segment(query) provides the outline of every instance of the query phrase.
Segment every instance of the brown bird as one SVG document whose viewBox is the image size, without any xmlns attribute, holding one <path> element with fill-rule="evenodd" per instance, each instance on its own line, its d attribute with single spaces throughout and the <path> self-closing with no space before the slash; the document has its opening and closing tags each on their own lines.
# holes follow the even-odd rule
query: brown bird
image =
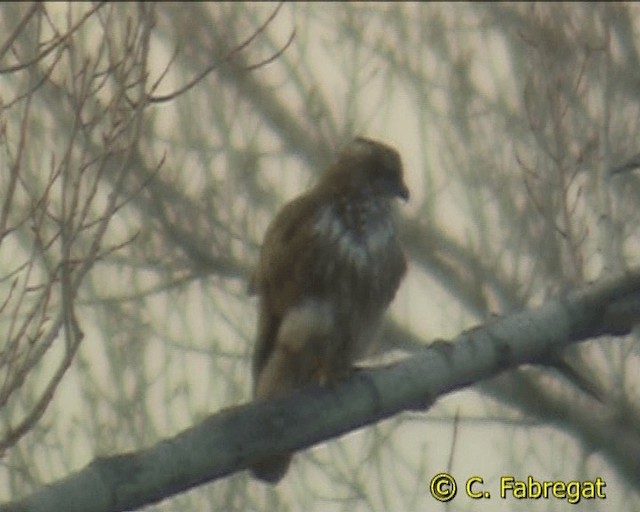
<svg viewBox="0 0 640 512">
<path fill-rule="evenodd" d="M 272 398 L 311 384 L 331 384 L 348 375 L 354 359 L 371 342 L 385 310 L 393 298 L 406 271 L 406 264 L 393 221 L 391 200 L 397 197 L 408 199 L 409 193 L 403 179 L 402 163 L 397 151 L 382 143 L 359 137 L 349 144 L 334 164 L 327 169 L 315 187 L 284 206 L 267 230 L 252 283 L 259 296 L 259 322 L 253 362 L 254 396 L 257 401 Z M 288 470 L 291 454 L 284 454 L 260 461 L 251 468 L 255 478 L 276 484 Z"/>
</svg>

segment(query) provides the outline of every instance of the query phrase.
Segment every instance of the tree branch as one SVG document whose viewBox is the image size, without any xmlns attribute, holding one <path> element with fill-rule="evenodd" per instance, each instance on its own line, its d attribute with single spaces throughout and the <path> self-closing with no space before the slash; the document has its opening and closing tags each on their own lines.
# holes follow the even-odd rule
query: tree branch
<svg viewBox="0 0 640 512">
<path fill-rule="evenodd" d="M 640 317 L 640 269 L 631 274 L 597 283 L 545 304 L 539 308 L 492 320 L 487 324 L 464 333 L 450 342 L 440 341 L 417 351 L 404 361 L 392 365 L 359 371 L 335 388 L 310 388 L 273 401 L 246 404 L 222 410 L 170 439 L 164 440 L 145 450 L 95 460 L 79 472 L 46 487 L 21 501 L 0 506 L 0 512 L 64 510 L 68 512 L 130 510 L 247 468 L 253 461 L 282 452 L 300 450 L 409 409 L 426 409 L 440 396 L 525 364 L 542 364 L 562 347 L 603 335 L 618 336 L 627 334 Z M 628 460 L 634 461 L 640 473 L 640 439 L 627 444 Z"/>
</svg>

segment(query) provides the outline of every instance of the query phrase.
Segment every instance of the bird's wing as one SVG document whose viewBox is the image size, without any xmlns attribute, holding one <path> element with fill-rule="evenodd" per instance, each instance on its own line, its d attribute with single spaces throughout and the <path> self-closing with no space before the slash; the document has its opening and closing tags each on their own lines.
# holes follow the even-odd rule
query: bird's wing
<svg viewBox="0 0 640 512">
<path fill-rule="evenodd" d="M 270 225 L 264 238 L 259 263 L 253 278 L 253 283 L 260 297 L 260 316 L 253 364 L 254 378 L 260 372 L 273 350 L 279 326 L 288 309 L 298 303 L 304 294 L 312 294 L 320 285 L 314 277 L 315 273 L 314 269 L 318 262 L 319 254 L 327 254 L 327 248 L 323 246 L 323 239 L 316 234 L 313 227 L 322 206 L 322 199 L 311 191 L 285 205 Z"/>
</svg>

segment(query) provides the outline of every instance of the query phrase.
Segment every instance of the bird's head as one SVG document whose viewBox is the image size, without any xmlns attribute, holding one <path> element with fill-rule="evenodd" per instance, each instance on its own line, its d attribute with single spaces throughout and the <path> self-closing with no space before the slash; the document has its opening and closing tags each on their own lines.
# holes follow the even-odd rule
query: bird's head
<svg viewBox="0 0 640 512">
<path fill-rule="evenodd" d="M 324 185 L 342 193 L 353 193 L 371 195 L 387 198 L 399 197 L 405 200 L 409 199 L 409 192 L 403 177 L 403 167 L 399 153 L 391 147 L 382 143 L 367 138 L 357 137 L 345 148 L 334 165 L 328 169 L 322 181 Z"/>
</svg>

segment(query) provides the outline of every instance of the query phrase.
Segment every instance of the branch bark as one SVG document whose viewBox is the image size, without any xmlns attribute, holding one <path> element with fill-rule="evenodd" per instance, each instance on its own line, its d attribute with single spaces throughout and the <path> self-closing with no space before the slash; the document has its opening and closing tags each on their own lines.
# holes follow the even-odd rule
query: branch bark
<svg viewBox="0 0 640 512">
<path fill-rule="evenodd" d="M 144 450 L 95 460 L 82 470 L 44 488 L 21 501 L 0 505 L 0 512 L 89 511 L 117 511 L 134 509 L 247 468 L 253 461 L 285 451 L 300 450 L 386 418 L 405 410 L 427 409 L 438 397 L 525 364 L 544 364 L 554 360 L 554 355 L 565 346 L 601 336 L 622 336 L 629 333 L 640 317 L 640 268 L 632 273 L 602 281 L 548 302 L 540 308 L 498 318 L 462 334 L 450 342 L 438 341 L 416 352 L 405 360 L 388 366 L 361 370 L 335 388 L 310 388 L 280 399 L 262 403 L 250 403 L 225 409 L 173 437 Z M 640 473 L 640 436 L 625 436 L 625 450 L 636 474 Z"/>
</svg>

